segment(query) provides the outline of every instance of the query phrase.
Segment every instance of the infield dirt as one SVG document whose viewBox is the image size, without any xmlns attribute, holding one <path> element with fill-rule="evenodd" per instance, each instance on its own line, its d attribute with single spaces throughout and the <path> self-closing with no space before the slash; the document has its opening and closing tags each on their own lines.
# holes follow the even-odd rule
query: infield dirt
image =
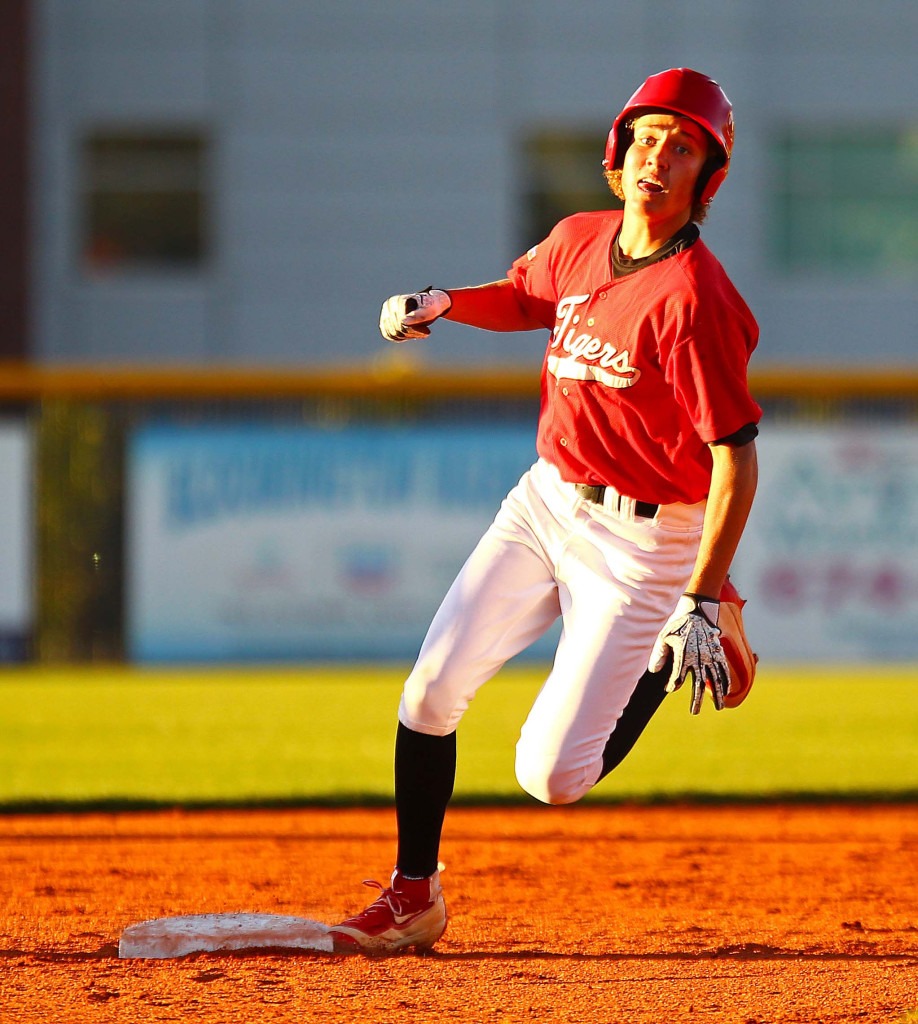
<svg viewBox="0 0 918 1024">
<path fill-rule="evenodd" d="M 201 955 L 170 961 L 118 960 L 117 943 L 123 927 L 144 919 L 172 915 L 245 911 L 300 915 L 332 923 L 364 906 L 375 894 L 359 884 L 364 877 L 386 878 L 392 866 L 394 814 L 386 809 L 5 816 L 0 819 L 0 1021 L 44 1022 L 255 1021 L 415 1021 L 736 1022 L 896 1022 L 918 1007 L 918 807 L 911 805 L 636 807 L 588 806 L 573 808 L 454 808 L 448 817 L 442 852 L 450 925 L 434 954 L 373 961 L 329 955 Z"/>
</svg>

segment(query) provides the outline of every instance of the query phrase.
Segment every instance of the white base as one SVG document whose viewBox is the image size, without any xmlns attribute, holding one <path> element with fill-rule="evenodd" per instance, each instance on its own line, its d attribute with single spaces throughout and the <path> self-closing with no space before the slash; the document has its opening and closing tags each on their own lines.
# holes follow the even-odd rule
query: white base
<svg viewBox="0 0 918 1024">
<path fill-rule="evenodd" d="M 194 953 L 274 948 L 315 950 L 332 953 L 332 940 L 328 933 L 330 926 L 309 919 L 268 914 L 234 913 L 230 914 L 208 914 L 156 919 L 135 924 L 125 929 L 119 943 L 119 958 L 168 958 L 185 956 Z"/>
</svg>

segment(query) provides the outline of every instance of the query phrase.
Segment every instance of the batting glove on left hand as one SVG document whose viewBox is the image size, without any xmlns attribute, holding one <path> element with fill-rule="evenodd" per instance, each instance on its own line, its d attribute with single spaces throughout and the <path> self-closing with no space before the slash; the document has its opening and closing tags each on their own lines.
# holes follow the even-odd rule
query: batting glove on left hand
<svg viewBox="0 0 918 1024">
<path fill-rule="evenodd" d="M 428 325 L 448 311 L 451 305 L 451 300 L 447 292 L 440 289 L 428 288 L 421 292 L 390 297 L 382 306 L 379 325 L 382 336 L 388 340 L 395 342 L 401 342 L 410 338 L 423 338 L 429 336 L 430 332 Z"/>
<path fill-rule="evenodd" d="M 687 593 L 681 597 L 672 616 L 660 634 L 654 646 L 648 667 L 651 672 L 659 672 L 664 666 L 671 650 L 673 659 L 671 674 L 666 687 L 667 692 L 674 692 L 682 686 L 688 674 L 692 674 L 693 690 L 690 711 L 694 716 L 700 712 L 706 686 L 710 690 L 716 710 L 723 710 L 725 697 L 729 688 L 729 666 L 720 641 L 720 631 L 718 627 L 719 601 Z"/>
</svg>

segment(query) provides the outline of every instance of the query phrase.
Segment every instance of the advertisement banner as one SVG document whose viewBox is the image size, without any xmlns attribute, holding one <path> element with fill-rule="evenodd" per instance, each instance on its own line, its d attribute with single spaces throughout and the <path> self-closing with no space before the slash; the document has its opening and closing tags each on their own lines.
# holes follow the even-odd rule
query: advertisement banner
<svg viewBox="0 0 918 1024">
<path fill-rule="evenodd" d="M 507 493 L 535 458 L 533 428 L 434 426 L 380 429 L 369 427 L 334 429 L 243 424 L 217 427 L 146 426 L 133 434 L 128 446 L 127 559 L 127 640 L 130 657 L 141 661 L 413 657 L 443 596 Z"/>
<path fill-rule="evenodd" d="M 757 442 L 760 472 L 756 501 L 734 565 L 734 577 L 748 603 L 744 615 L 752 646 L 764 660 L 783 661 L 803 660 L 830 663 L 857 661 L 913 661 L 918 659 L 918 431 L 908 426 L 767 426 Z"/>
</svg>

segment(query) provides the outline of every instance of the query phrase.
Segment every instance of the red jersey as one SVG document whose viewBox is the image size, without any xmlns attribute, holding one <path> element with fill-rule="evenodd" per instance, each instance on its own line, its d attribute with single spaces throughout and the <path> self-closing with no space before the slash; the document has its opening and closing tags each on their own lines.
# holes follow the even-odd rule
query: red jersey
<svg viewBox="0 0 918 1024">
<path fill-rule="evenodd" d="M 712 458 L 707 445 L 760 418 L 761 410 L 747 391 L 747 364 L 759 337 L 755 319 L 716 258 L 700 239 L 684 250 L 618 279 L 612 277 L 611 249 L 622 220 L 622 212 L 579 213 L 560 221 L 546 240 L 515 261 L 508 273 L 522 307 L 551 331 L 543 365 L 537 450 L 569 482 L 610 485 L 631 498 L 660 504 L 697 502 L 705 498 L 710 488 Z"/>
</svg>

